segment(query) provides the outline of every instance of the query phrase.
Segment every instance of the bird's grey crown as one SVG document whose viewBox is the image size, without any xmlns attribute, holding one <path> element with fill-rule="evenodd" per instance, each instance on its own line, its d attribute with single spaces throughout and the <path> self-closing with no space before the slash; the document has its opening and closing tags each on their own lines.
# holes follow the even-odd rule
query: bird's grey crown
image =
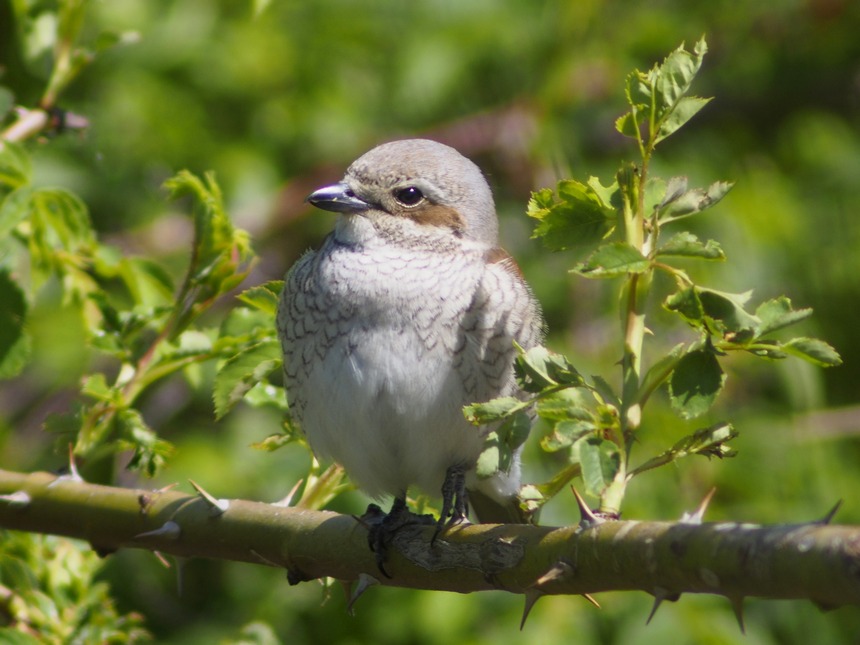
<svg viewBox="0 0 860 645">
<path fill-rule="evenodd" d="M 456 209 L 465 222 L 463 236 L 494 247 L 498 240 L 498 226 L 493 197 L 489 186 L 479 167 L 452 147 L 431 140 L 421 139 L 407 139 L 383 144 L 371 150 L 353 162 L 347 170 L 344 181 L 360 197 L 373 200 L 376 193 L 410 185 L 417 186 L 432 203 Z"/>
</svg>

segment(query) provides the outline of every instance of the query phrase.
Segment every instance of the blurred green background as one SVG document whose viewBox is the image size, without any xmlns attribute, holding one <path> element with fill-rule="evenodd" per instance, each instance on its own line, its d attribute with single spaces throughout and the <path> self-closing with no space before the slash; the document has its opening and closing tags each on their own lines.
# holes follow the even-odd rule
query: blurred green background
<svg viewBox="0 0 860 645">
<path fill-rule="evenodd" d="M 674 520 L 716 486 L 717 494 L 706 519 L 774 523 L 812 520 L 844 497 L 836 522 L 860 524 L 860 339 L 856 332 L 860 286 L 860 4 L 854 0 L 776 0 L 766 3 L 595 0 L 538 2 L 474 0 L 279 2 L 114 0 L 92 3 L 87 30 L 134 32 L 128 43 L 105 52 L 68 91 L 61 105 L 91 121 L 85 134 L 69 133 L 35 148 L 35 169 L 40 184 L 60 184 L 83 197 L 104 240 L 129 252 L 158 257 L 181 271 L 191 234 L 188 219 L 166 200 L 160 184 L 180 169 L 216 171 L 237 224 L 251 231 L 260 260 L 247 285 L 279 278 L 305 249 L 317 245 L 334 223 L 331 215 L 310 210 L 302 201 L 313 188 L 338 178 L 351 160 L 380 141 L 422 135 L 454 145 L 485 169 L 497 197 L 504 243 L 519 262 L 546 310 L 552 348 L 568 353 L 582 371 L 617 378 L 615 363 L 620 354 L 614 283 L 577 280 L 565 273 L 575 258 L 547 252 L 529 238 L 531 224 L 524 214 L 529 192 L 564 177 L 611 179 L 621 159 L 635 159 L 635 151 L 612 127 L 623 108 L 624 76 L 635 67 L 646 69 L 680 44 L 707 35 L 710 51 L 693 91 L 716 99 L 676 137 L 663 143 L 654 172 L 664 177 L 685 173 L 695 185 L 725 179 L 737 182 L 729 197 L 692 228 L 722 242 L 730 261 L 695 271 L 705 284 L 739 292 L 754 287 L 756 300 L 787 294 L 796 306 L 817 310 L 805 330 L 835 345 L 846 364 L 824 372 L 792 360 L 774 366 L 743 358 L 728 361 L 728 387 L 704 423 L 682 423 L 658 400 L 646 414 L 638 462 L 698 426 L 730 418 L 740 432 L 737 458 L 720 464 L 697 457 L 640 477 L 630 488 L 623 514 L 629 518 Z M 663 608 L 645 629 L 651 598 L 643 594 L 600 594 L 601 611 L 576 598 L 547 598 L 537 604 L 523 633 L 517 631 L 523 599 L 499 593 L 466 596 L 372 588 L 348 617 L 338 588 L 329 597 L 316 582 L 290 588 L 279 570 L 220 562 L 191 561 L 167 571 L 147 552 L 122 552 L 108 559 L 104 573 L 123 611 L 140 611 L 159 642 L 506 643 L 575 641 L 581 643 L 733 643 L 742 640 L 727 601 L 691 596 Z M 217 496 L 275 501 L 287 492 L 307 468 L 308 456 L 295 446 L 269 455 L 247 447 L 278 429 L 279 419 L 265 410 L 241 408 L 216 425 L 207 386 L 195 390 L 177 378 L 148 394 L 141 407 L 148 422 L 180 449 L 153 487 L 194 478 Z M 35 359 L 23 376 L 0 387 L 0 467 L 22 470 L 63 467 L 41 427 L 47 413 L 68 408 L 83 373 L 99 367 L 80 340 L 82 324 L 47 295 L 32 313 Z M 855 607 L 824 614 L 806 603 L 748 601 L 745 643 L 850 643 L 860 639 L 860 613 Z M 23 63 L 10 5 L 0 1 L 1 80 L 23 105 L 33 105 L 43 90 L 47 67 Z M 573 500 L 565 495 L 544 509 L 546 524 L 576 522 Z M 533 446 L 527 456 L 529 477 L 540 481 L 554 465 Z M 368 500 L 355 492 L 338 499 L 337 510 L 358 512 Z M 653 326 L 669 321 L 657 313 Z"/>
</svg>

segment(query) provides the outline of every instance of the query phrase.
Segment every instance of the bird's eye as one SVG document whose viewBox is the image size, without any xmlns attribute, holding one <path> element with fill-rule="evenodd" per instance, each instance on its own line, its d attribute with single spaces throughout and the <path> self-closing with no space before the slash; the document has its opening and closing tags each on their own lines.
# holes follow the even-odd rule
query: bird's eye
<svg viewBox="0 0 860 645">
<path fill-rule="evenodd" d="M 398 189 L 393 192 L 395 199 L 402 204 L 406 206 L 414 206 L 424 199 L 423 193 L 417 188 L 413 186 L 409 186 L 407 187 Z"/>
</svg>

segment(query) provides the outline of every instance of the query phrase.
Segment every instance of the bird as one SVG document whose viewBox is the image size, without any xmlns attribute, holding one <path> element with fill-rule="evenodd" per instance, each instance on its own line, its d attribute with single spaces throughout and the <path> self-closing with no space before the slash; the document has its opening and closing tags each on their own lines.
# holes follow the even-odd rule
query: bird
<svg viewBox="0 0 860 645">
<path fill-rule="evenodd" d="M 491 190 L 479 167 L 452 147 L 427 139 L 406 139 L 380 144 L 351 163 L 341 181 L 316 190 L 305 200 L 316 207 L 340 215 L 319 249 L 303 254 L 287 273 L 277 313 L 277 329 L 283 351 L 284 381 L 291 416 L 304 433 L 315 457 L 340 463 L 353 483 L 372 498 L 394 497 L 394 503 L 382 523 L 394 532 L 409 514 L 406 492 L 416 489 L 443 500 L 434 540 L 441 527 L 466 519 L 469 493 L 483 501 L 480 521 L 516 520 L 516 494 L 522 481 L 518 453 L 507 469 L 482 480 L 476 476 L 476 463 L 491 427 L 475 427 L 464 417 L 463 406 L 504 396 L 522 396 L 514 378 L 515 343 L 525 350 L 541 344 L 545 332 L 541 308 L 513 258 L 499 246 L 497 215 Z M 388 537 L 369 538 L 384 574 L 381 552 Z"/>
</svg>

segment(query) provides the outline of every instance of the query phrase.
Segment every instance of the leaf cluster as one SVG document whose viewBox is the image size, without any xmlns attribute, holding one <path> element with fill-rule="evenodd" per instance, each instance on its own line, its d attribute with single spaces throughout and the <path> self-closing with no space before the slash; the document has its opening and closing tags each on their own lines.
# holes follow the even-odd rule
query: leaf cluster
<svg viewBox="0 0 860 645">
<path fill-rule="evenodd" d="M 544 451 L 565 454 L 567 466 L 547 483 L 525 488 L 521 496 L 525 507 L 536 508 L 574 477 L 581 475 L 586 492 L 601 499 L 601 509 L 617 514 L 627 481 L 635 475 L 691 454 L 725 457 L 735 454 L 727 444 L 737 433 L 727 421 L 695 432 L 635 469 L 626 464 L 641 423 L 642 412 L 653 392 L 666 385 L 673 409 L 684 419 L 698 418 L 711 408 L 727 380 L 720 361 L 730 352 L 742 352 L 771 361 L 794 356 L 823 367 L 840 364 L 839 354 L 824 341 L 804 336 L 785 338 L 774 334 L 811 316 L 811 309 L 795 309 L 785 295 L 750 307 L 751 292 L 731 293 L 696 283 L 683 267 L 689 262 L 726 262 L 726 255 L 718 241 L 700 239 L 689 230 L 671 230 L 685 219 L 705 213 L 723 199 L 733 184 L 721 181 L 704 188 L 690 188 L 684 176 L 666 180 L 651 176 L 648 169 L 657 144 L 675 133 L 711 100 L 687 94 L 708 49 L 702 38 L 689 53 L 683 45 L 647 72 L 635 71 L 628 76 L 625 91 L 629 110 L 615 121 L 618 132 L 635 141 L 641 159 L 635 164 L 623 164 L 610 184 L 592 176 L 585 181 L 562 179 L 554 190 L 546 188 L 533 193 L 526 213 L 537 221 L 533 235 L 554 251 L 570 251 L 581 257 L 570 273 L 589 279 L 622 280 L 622 342 L 620 387 L 613 387 L 611 379 L 596 375 L 584 379 L 568 359 L 540 348 L 519 354 L 516 373 L 520 385 L 530 396 L 526 400 L 502 399 L 466 408 L 466 416 L 474 423 L 505 422 L 533 408 L 543 429 L 540 444 Z M 661 305 L 693 330 L 692 337 L 649 363 L 644 362 L 644 339 L 648 331 L 659 340 L 665 331 L 648 329 L 645 323 L 652 294 L 653 277 L 658 271 L 671 277 L 674 288 L 662 298 Z"/>
</svg>

